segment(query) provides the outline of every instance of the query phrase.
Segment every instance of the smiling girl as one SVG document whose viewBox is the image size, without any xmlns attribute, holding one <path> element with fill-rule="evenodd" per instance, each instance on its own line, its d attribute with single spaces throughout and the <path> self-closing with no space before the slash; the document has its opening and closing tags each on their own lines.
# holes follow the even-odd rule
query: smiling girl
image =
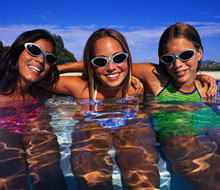
<svg viewBox="0 0 220 190">
<path fill-rule="evenodd" d="M 217 86 L 216 84 L 214 89 L 209 91 L 207 83 L 202 83 L 201 80 L 196 79 L 196 75 L 201 65 L 201 61 L 203 53 L 203 48 L 200 37 L 197 31 L 190 25 L 183 23 L 176 23 L 165 30 L 162 35 L 160 39 L 158 51 L 160 64 L 159 65 L 155 65 L 147 63 L 134 64 L 133 71 L 134 71 L 134 75 L 141 79 L 144 83 L 146 88 L 146 93 L 152 94 L 159 97 L 161 99 L 165 99 L 170 98 L 174 100 L 186 99 L 189 100 L 201 100 L 201 98 L 205 98 L 210 95 L 215 94 Z"/>
<path fill-rule="evenodd" d="M 32 100 L 36 98 L 37 94 L 36 90 L 34 90 L 33 84 L 43 79 L 47 81 L 55 81 L 56 77 L 57 69 L 55 65 L 56 61 L 56 56 L 55 52 L 56 48 L 55 42 L 51 34 L 45 30 L 37 29 L 35 30 L 25 32 L 18 37 L 12 45 L 7 53 L 2 60 L 0 66 L 0 100 L 7 101 L 15 101 Z"/>
<path fill-rule="evenodd" d="M 52 36 L 47 30 L 37 29 L 24 32 L 16 39 L 0 63 L 0 143 L 1 149 L 0 162 L 1 170 L 0 174 L 1 178 L 1 189 L 66 189 L 66 185 L 64 179 L 60 166 L 60 160 L 59 147 L 57 141 L 56 135 L 52 132 L 52 128 L 50 124 L 50 117 L 45 108 L 41 103 L 38 98 L 42 93 L 33 85 L 37 82 L 44 80 L 49 81 L 55 81 L 57 69 L 55 65 L 56 61 L 56 45 Z M 27 176 L 29 174 L 29 181 Z"/>
<path fill-rule="evenodd" d="M 114 30 L 108 29 L 101 29 L 96 31 L 92 34 L 88 40 L 84 49 L 84 72 L 82 76 L 61 76 L 56 84 L 54 86 L 52 90 L 61 93 L 70 94 L 77 98 L 85 98 L 93 100 L 99 99 L 100 100 L 116 98 L 122 98 L 127 96 L 132 96 L 137 93 L 136 89 L 131 85 L 131 70 L 132 66 L 131 57 L 129 49 L 126 41 L 123 35 L 118 32 Z M 140 92 L 142 89 L 140 87 Z"/>
</svg>

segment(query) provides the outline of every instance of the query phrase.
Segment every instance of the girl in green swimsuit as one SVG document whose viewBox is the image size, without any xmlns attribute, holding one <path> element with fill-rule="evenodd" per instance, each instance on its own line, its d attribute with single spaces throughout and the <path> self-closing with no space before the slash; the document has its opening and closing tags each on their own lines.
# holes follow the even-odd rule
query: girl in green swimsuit
<svg viewBox="0 0 220 190">
<path fill-rule="evenodd" d="M 196 74 L 199 70 L 201 63 L 203 52 L 203 47 L 198 32 L 191 26 L 187 24 L 181 23 L 176 23 L 165 30 L 160 39 L 158 51 L 159 59 L 159 65 L 155 65 L 146 63 L 133 64 L 133 72 L 135 76 L 139 78 L 144 82 L 146 89 L 146 94 L 154 95 L 161 97 L 169 97 L 173 96 L 174 99 L 180 96 L 189 98 L 190 94 L 196 93 L 196 97 L 206 98 L 206 97 L 214 94 L 212 90 L 208 91 L 208 86 L 206 83 L 204 84 L 199 80 L 196 79 Z M 217 84 L 215 86 L 214 92 L 217 88 Z M 172 90 L 168 89 L 172 88 Z"/>
<path fill-rule="evenodd" d="M 203 49 L 199 34 L 192 26 L 182 23 L 177 23 L 167 28 L 162 35 L 160 39 L 158 53 L 159 53 L 160 65 L 155 67 L 151 74 L 152 80 L 146 80 L 149 86 L 153 86 L 152 91 L 165 106 L 153 114 L 154 125 L 158 135 L 161 145 L 161 149 L 167 159 L 171 161 L 173 171 L 184 178 L 195 188 L 200 190 L 213 189 L 220 189 L 220 184 L 218 178 L 220 171 L 217 169 L 220 162 L 219 154 L 217 153 L 219 141 L 210 131 L 216 131 L 220 125 L 220 116 L 202 102 L 200 101 L 204 98 L 207 98 L 207 85 L 203 85 L 200 81 L 196 80 L 196 74 L 200 67 L 203 51 Z M 145 79 L 150 77 L 146 75 Z"/>
<path fill-rule="evenodd" d="M 135 75 L 143 81 L 145 86 L 145 93 L 152 95 L 160 95 L 161 99 L 165 92 L 164 88 L 172 95 L 169 91 L 170 89 L 176 91 L 181 94 L 186 94 L 188 99 L 189 94 L 193 94 L 192 97 L 193 100 L 199 100 L 203 97 L 207 97 L 208 95 L 212 95 L 213 91 L 208 91 L 208 85 L 206 84 L 203 86 L 199 80 L 195 80 L 197 70 L 201 61 L 202 53 L 203 53 L 201 43 L 197 44 L 196 42 L 190 40 L 190 35 L 185 40 L 184 33 L 180 36 L 175 36 L 168 40 L 168 52 L 159 53 L 162 55 L 167 54 L 178 54 L 181 58 L 181 60 L 175 58 L 178 56 L 174 56 L 174 63 L 167 64 L 161 63 L 161 65 L 155 65 L 147 63 L 137 64 L 132 64 L 133 70 L 133 74 Z M 84 62 L 78 63 L 64 65 L 57 68 L 61 71 L 80 71 L 80 68 L 83 69 L 82 64 Z M 94 81 L 98 79 L 98 76 L 94 76 L 89 79 L 92 85 Z M 189 25 L 181 24 L 176 24 L 182 28 L 187 28 Z M 103 45 L 100 49 L 103 51 L 107 49 L 109 52 L 108 47 L 103 48 Z M 182 40 L 184 46 L 177 46 Z M 168 82 L 172 80 L 171 87 L 165 85 L 170 84 Z M 73 80 L 69 79 L 71 85 L 73 86 Z M 84 63 L 91 64 L 89 59 Z M 107 42 L 99 41 L 103 44 L 107 44 Z M 103 53 L 95 56 L 102 56 L 103 59 Z M 106 55 L 106 57 L 111 57 L 112 55 Z M 102 94 L 101 88 L 98 88 Z M 102 79 L 100 74 L 99 79 Z M 175 96 L 180 97 L 180 94 Z M 88 67 L 86 71 L 88 74 Z M 160 66 L 163 64 L 165 66 Z M 216 89 L 214 87 L 214 92 Z M 171 96 L 172 100 L 174 98 Z M 191 27 L 188 28 L 191 30 Z M 173 57 L 173 55 L 170 56 Z"/>
</svg>

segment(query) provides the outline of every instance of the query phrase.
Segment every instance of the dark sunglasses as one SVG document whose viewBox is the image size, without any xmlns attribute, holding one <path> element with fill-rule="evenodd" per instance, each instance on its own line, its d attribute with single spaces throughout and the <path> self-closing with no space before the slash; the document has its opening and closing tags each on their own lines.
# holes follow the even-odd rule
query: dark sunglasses
<svg viewBox="0 0 220 190">
<path fill-rule="evenodd" d="M 30 55 L 34 57 L 38 57 L 42 55 L 44 55 L 44 59 L 49 65 L 53 65 L 56 64 L 56 57 L 55 55 L 51 53 L 47 53 L 42 50 L 39 46 L 33 43 L 25 43 L 24 45 L 26 50 Z"/>
<path fill-rule="evenodd" d="M 171 54 L 167 54 L 163 55 L 160 57 L 160 61 L 164 63 L 165 64 L 171 64 L 175 62 L 175 61 L 177 57 L 180 61 L 185 62 L 191 59 L 198 50 L 199 49 L 188 49 L 186 50 L 185 50 L 176 55 Z"/>
<path fill-rule="evenodd" d="M 128 57 L 128 54 L 123 52 L 122 53 L 118 53 L 109 58 L 105 57 L 96 57 L 91 60 L 91 63 L 96 67 L 104 67 L 108 65 L 109 61 L 111 61 L 115 64 L 118 64 L 122 63 L 126 61 Z"/>
</svg>

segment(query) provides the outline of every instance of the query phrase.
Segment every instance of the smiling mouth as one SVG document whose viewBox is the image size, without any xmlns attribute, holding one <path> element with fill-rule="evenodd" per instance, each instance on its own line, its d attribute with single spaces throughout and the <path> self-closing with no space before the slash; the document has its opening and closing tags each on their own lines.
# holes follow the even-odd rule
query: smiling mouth
<svg viewBox="0 0 220 190">
<path fill-rule="evenodd" d="M 113 74 L 109 75 L 110 74 L 106 75 L 108 78 L 114 78 L 120 75 L 118 74 L 120 73 L 115 73 L 117 74 Z"/>
<path fill-rule="evenodd" d="M 38 68 L 34 66 L 28 66 L 28 67 L 37 72 L 38 72 L 42 71 Z"/>
<path fill-rule="evenodd" d="M 179 76 L 184 76 L 186 74 L 186 70 L 184 70 L 176 72 L 176 75 Z"/>
</svg>

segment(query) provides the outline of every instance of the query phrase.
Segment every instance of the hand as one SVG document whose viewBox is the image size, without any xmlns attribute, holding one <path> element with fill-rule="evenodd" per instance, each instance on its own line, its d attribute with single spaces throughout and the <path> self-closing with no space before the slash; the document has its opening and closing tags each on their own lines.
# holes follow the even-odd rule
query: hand
<svg viewBox="0 0 220 190">
<path fill-rule="evenodd" d="M 211 76 L 206 75 L 202 74 L 198 74 L 196 77 L 196 79 L 201 80 L 199 81 L 206 82 L 208 85 L 208 89 L 206 93 L 206 94 L 208 97 L 213 96 L 215 96 L 217 94 L 218 88 L 217 84 L 216 83 L 216 79 Z"/>
<path fill-rule="evenodd" d="M 132 76 L 131 80 L 131 84 L 135 89 L 135 94 L 138 95 L 138 94 L 143 95 L 144 91 L 144 87 L 141 81 L 137 78 L 133 76 Z"/>
</svg>

